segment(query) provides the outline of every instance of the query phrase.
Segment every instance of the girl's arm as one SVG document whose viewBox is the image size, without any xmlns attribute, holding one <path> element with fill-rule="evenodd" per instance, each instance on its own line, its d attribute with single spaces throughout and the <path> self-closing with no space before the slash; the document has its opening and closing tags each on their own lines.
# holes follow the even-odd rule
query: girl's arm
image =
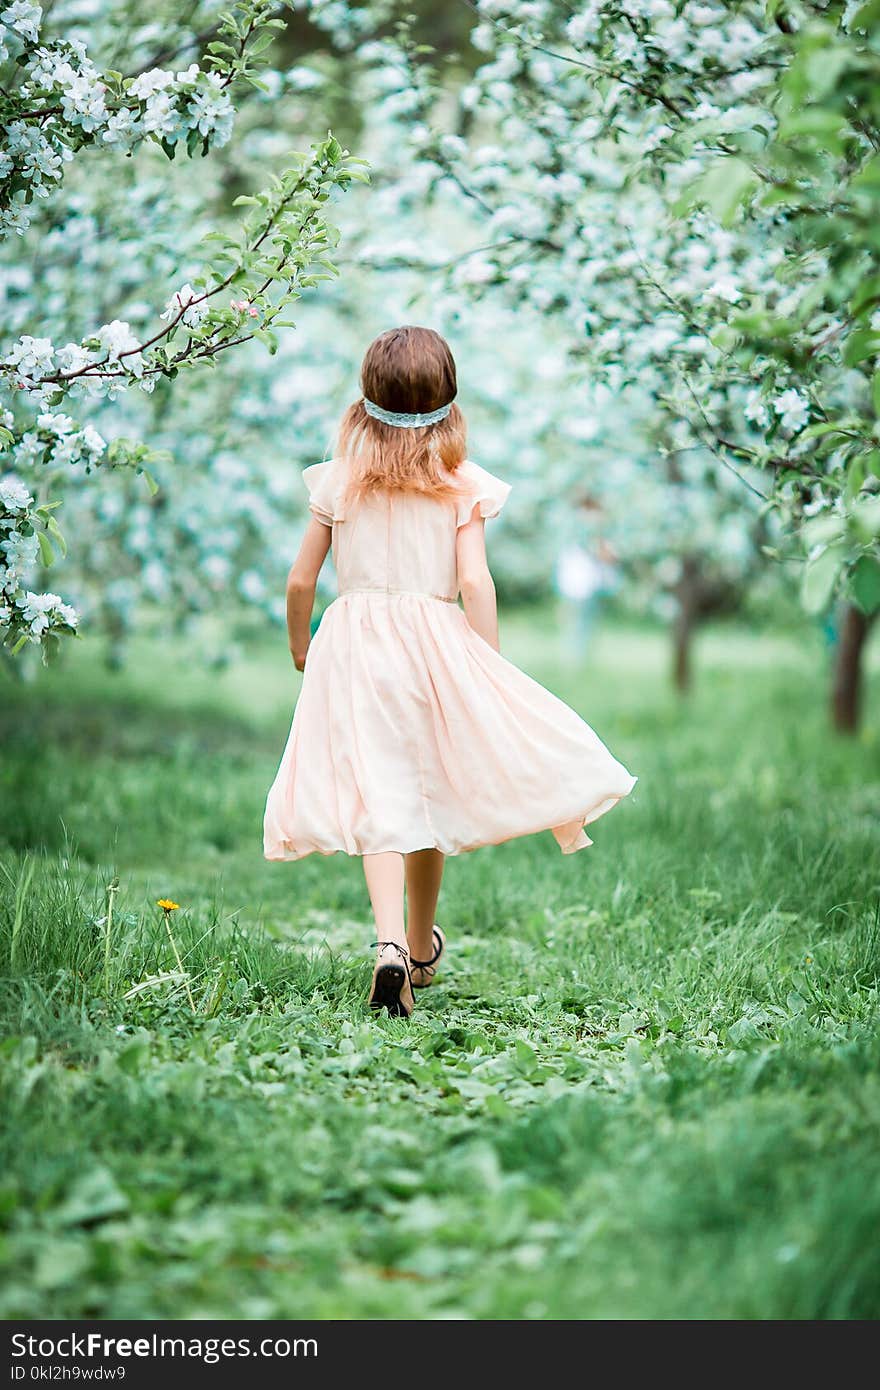
<svg viewBox="0 0 880 1390">
<path fill-rule="evenodd" d="M 312 518 L 307 528 L 298 554 L 288 574 L 286 589 L 286 606 L 289 647 L 297 670 L 303 671 L 310 640 L 310 625 L 318 575 L 330 547 L 332 532 L 330 527 Z"/>
<path fill-rule="evenodd" d="M 465 615 L 470 626 L 491 646 L 498 652 L 499 643 L 495 586 L 488 566 L 485 549 L 484 521 L 475 507 L 471 520 L 457 531 L 456 550 L 458 578 Z"/>
</svg>

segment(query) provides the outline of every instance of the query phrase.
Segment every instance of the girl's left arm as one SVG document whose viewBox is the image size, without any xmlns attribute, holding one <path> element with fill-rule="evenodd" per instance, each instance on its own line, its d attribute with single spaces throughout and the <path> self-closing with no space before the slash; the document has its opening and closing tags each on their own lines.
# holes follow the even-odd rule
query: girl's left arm
<svg viewBox="0 0 880 1390">
<path fill-rule="evenodd" d="M 486 557 L 484 529 L 485 524 L 475 503 L 470 522 L 458 528 L 456 536 L 456 560 L 459 585 L 465 614 L 469 626 L 495 650 L 500 651 L 495 587 Z"/>
<path fill-rule="evenodd" d="M 286 606 L 289 647 L 297 670 L 303 671 L 310 640 L 310 625 L 318 576 L 331 544 L 332 528 L 312 518 L 307 528 L 298 554 L 288 574 L 286 589 Z"/>
</svg>

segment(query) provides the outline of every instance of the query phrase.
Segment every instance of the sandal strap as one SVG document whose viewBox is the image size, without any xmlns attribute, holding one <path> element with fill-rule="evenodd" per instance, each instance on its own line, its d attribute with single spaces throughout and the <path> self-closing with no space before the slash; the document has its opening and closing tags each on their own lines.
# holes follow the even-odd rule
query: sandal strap
<svg viewBox="0 0 880 1390">
<path fill-rule="evenodd" d="M 433 939 L 436 943 L 436 948 L 431 958 L 426 961 L 420 961 L 410 956 L 410 962 L 412 966 L 425 970 L 430 970 L 433 975 L 434 969 L 442 953 L 444 946 L 443 940 L 436 926 L 432 930 Z"/>
<path fill-rule="evenodd" d="M 388 947 L 395 949 L 402 957 L 405 970 L 411 986 L 412 986 L 412 977 L 410 968 L 411 960 L 408 949 L 394 941 L 373 941 L 370 946 L 379 948 L 380 954 Z"/>
</svg>

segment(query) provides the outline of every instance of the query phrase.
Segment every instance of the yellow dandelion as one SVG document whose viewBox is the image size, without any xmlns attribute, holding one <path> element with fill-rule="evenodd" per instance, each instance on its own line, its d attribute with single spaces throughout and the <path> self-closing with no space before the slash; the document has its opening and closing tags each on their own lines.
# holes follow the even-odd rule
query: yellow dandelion
<svg viewBox="0 0 880 1390">
<path fill-rule="evenodd" d="M 164 912 L 168 913 L 179 909 L 179 904 L 170 899 L 165 898 L 157 900 L 157 904 Z"/>
</svg>

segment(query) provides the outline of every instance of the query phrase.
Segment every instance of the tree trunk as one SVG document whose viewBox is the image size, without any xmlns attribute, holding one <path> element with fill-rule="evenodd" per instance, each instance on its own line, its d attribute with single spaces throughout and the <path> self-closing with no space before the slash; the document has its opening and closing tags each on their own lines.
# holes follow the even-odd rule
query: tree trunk
<svg viewBox="0 0 880 1390">
<path fill-rule="evenodd" d="M 699 599 L 700 579 L 698 562 L 693 556 L 683 557 L 681 575 L 676 590 L 678 609 L 674 623 L 673 636 L 674 646 L 673 679 L 676 689 L 683 694 L 690 690 L 692 676 L 691 659 L 692 640 L 699 612 Z"/>
<path fill-rule="evenodd" d="M 872 622 L 854 604 L 847 604 L 839 627 L 833 678 L 832 693 L 832 717 L 835 728 L 840 732 L 853 733 L 858 730 L 861 714 L 862 680 L 862 658 L 865 644 Z"/>
<path fill-rule="evenodd" d="M 691 666 L 690 655 L 693 624 L 691 615 L 680 607 L 674 626 L 674 653 L 673 676 L 674 684 L 679 693 L 684 694 L 691 688 Z"/>
</svg>

